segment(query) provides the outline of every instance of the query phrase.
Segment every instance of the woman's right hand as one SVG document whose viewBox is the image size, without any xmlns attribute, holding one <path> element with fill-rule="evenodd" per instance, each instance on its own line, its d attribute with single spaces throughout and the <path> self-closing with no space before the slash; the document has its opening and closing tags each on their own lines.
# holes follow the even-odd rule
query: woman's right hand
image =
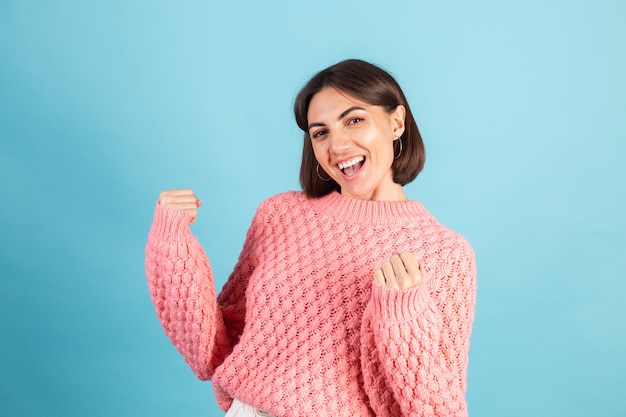
<svg viewBox="0 0 626 417">
<path fill-rule="evenodd" d="M 201 203 L 199 199 L 195 195 L 192 189 L 178 189 L 176 190 L 165 190 L 160 193 L 159 198 L 159 204 L 162 206 L 182 210 L 190 214 L 192 217 L 191 223 L 195 222 L 197 215 L 197 210 Z"/>
</svg>

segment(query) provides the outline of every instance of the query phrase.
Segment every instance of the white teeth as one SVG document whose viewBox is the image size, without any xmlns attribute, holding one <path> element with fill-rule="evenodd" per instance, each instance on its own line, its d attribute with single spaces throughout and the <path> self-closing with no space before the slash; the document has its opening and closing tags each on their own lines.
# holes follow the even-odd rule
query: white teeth
<svg viewBox="0 0 626 417">
<path fill-rule="evenodd" d="M 340 162 L 338 165 L 339 169 L 344 169 L 351 166 L 355 165 L 364 160 L 364 156 L 358 156 L 351 159 L 351 160 Z"/>
</svg>

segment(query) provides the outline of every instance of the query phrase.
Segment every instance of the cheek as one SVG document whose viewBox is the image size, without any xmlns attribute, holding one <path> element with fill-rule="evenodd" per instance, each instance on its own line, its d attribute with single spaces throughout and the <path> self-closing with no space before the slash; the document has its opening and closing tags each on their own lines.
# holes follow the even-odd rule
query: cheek
<svg viewBox="0 0 626 417">
<path fill-rule="evenodd" d="M 312 142 L 312 148 L 315 158 L 319 161 L 324 161 L 326 152 L 323 143 L 316 142 Z"/>
<path fill-rule="evenodd" d="M 378 131 L 376 134 L 371 136 L 369 141 L 365 146 L 369 148 L 375 152 L 378 158 L 385 160 L 385 161 L 390 158 L 393 160 L 394 150 L 394 146 L 390 136 L 385 132 Z"/>
<path fill-rule="evenodd" d="M 381 167 L 387 168 L 391 167 L 394 161 L 394 149 L 393 142 L 389 141 L 382 141 L 377 144 L 377 158 Z"/>
</svg>

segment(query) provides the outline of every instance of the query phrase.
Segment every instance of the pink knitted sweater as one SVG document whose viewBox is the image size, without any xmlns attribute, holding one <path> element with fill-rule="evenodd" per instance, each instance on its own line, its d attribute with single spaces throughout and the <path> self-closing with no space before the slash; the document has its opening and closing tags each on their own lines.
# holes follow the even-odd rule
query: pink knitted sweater
<svg viewBox="0 0 626 417">
<path fill-rule="evenodd" d="M 217 298 L 210 262 L 189 228 L 190 216 L 182 211 L 158 206 L 146 249 L 146 268 L 152 299 L 165 332 L 199 378 L 212 380 L 220 407 L 227 410 L 233 397 L 280 417 L 325 416 L 467 416 L 465 393 L 469 342 L 475 302 L 475 268 L 473 251 L 466 240 L 438 223 L 419 202 L 379 202 L 359 200 L 333 193 L 318 199 L 308 199 L 300 192 L 288 192 L 263 201 L 254 217 L 237 264 Z M 412 250 L 422 267 L 423 285 L 402 291 L 386 288 L 373 282 L 373 271 L 395 251 Z"/>
</svg>

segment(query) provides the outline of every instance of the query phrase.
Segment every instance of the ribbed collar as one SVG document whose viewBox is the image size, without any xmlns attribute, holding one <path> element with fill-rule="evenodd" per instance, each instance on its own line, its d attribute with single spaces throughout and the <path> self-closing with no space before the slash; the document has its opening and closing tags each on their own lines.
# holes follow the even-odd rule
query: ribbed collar
<svg viewBox="0 0 626 417">
<path fill-rule="evenodd" d="M 315 211 L 322 215 L 329 216 L 341 221 L 352 223 L 367 224 L 377 225 L 382 224 L 414 222 L 417 220 L 436 222 L 433 217 L 419 201 L 374 201 L 357 199 L 352 197 L 342 195 L 337 192 L 333 192 L 318 199 L 312 199 L 311 203 Z"/>
</svg>

